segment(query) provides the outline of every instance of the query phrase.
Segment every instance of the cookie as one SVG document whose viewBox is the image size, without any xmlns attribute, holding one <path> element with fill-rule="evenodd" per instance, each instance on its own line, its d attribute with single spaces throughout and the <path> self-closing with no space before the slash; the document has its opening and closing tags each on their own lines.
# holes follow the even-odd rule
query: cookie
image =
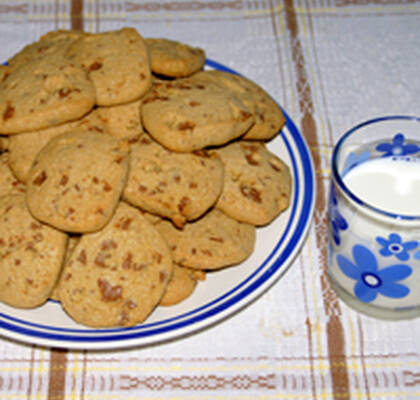
<svg viewBox="0 0 420 400">
<path fill-rule="evenodd" d="M 82 32 L 73 30 L 58 30 L 56 31 L 52 31 L 42 36 L 36 41 L 26 46 L 9 59 L 8 63 L 11 67 L 16 68 L 22 65 L 28 64 L 34 60 L 48 56 L 52 54 L 56 56 L 63 56 L 72 42 L 84 35 Z"/>
<path fill-rule="evenodd" d="M 95 112 L 106 128 L 107 133 L 112 136 L 119 138 L 134 138 L 140 135 L 144 132 L 140 116 L 140 101 L 138 100 L 127 104 L 105 107 L 97 107 Z"/>
<path fill-rule="evenodd" d="M 13 69 L 7 77 L 0 84 L 0 134 L 14 134 L 22 132 L 41 129 L 78 119 L 90 111 L 95 103 L 95 90 L 90 80 L 83 69 L 76 66 L 69 61 L 62 58 L 51 55 L 33 61 Z"/>
<path fill-rule="evenodd" d="M 57 228 L 65 231 L 78 233 L 95 231 L 101 229 L 110 219 L 119 201 L 127 176 L 129 161 L 129 147 L 128 142 L 95 132 L 74 131 L 60 135 L 52 139 L 39 152 L 28 175 L 27 184 L 27 203 L 31 212 L 36 218 Z"/>
<path fill-rule="evenodd" d="M 124 28 L 120 30 L 94 34 L 86 34 L 72 44 L 65 55 L 69 60 L 82 66 L 89 76 L 93 83 L 96 91 L 96 105 L 108 106 L 130 102 L 137 100 L 151 88 L 151 73 L 148 52 L 143 39 L 134 28 Z"/>
<path fill-rule="evenodd" d="M 216 209 L 212 209 L 200 219 L 191 223 L 186 223 L 182 230 L 174 227 L 172 223 L 164 220 L 155 225 L 158 230 L 168 243 L 172 251 L 174 262 L 186 267 L 197 269 L 210 270 L 214 270 L 237 264 L 245 260 L 253 251 L 255 243 L 256 234 L 256 230 L 254 226 L 249 224 L 239 222 L 228 216 Z"/>
<path fill-rule="evenodd" d="M 25 185 L 16 178 L 9 167 L 8 162 L 9 156 L 8 152 L 0 153 L 0 196 L 7 194 L 14 193 L 25 193 Z"/>
<path fill-rule="evenodd" d="M 67 235 L 34 219 L 29 212 L 26 205 L 24 193 L 0 196 L 0 301 L 15 307 L 30 308 L 44 304 L 55 284 L 61 268 L 66 246 Z"/>
<path fill-rule="evenodd" d="M 206 78 L 205 71 L 198 76 L 194 75 L 188 78 L 177 79 L 169 82 L 156 80 L 151 91 L 142 99 L 141 114 L 144 128 L 154 139 L 170 150 L 178 152 L 190 152 L 211 146 L 222 145 L 244 134 L 254 123 L 254 119 L 250 111 L 239 97 L 224 87 Z"/>
<path fill-rule="evenodd" d="M 288 207 L 291 193 L 291 178 L 289 169 L 285 163 L 274 154 L 268 150 L 264 142 L 254 142 L 238 141 L 213 151 L 219 155 L 223 162 L 225 167 L 224 184 L 222 193 L 215 206 L 236 220 L 259 226 L 265 225 L 269 223 Z"/>
<path fill-rule="evenodd" d="M 81 119 L 48 128 L 35 131 L 24 132 L 10 136 L 8 145 L 9 155 L 9 165 L 15 176 L 23 182 L 26 182 L 27 176 L 32 165 L 39 151 L 53 138 L 67 132 L 70 132 L 76 129 L 86 131 L 90 131 L 102 133 L 107 133 L 107 129 L 95 110 L 89 113 Z"/>
<path fill-rule="evenodd" d="M 64 263 L 66 263 L 70 258 L 70 257 L 78 243 L 80 239 L 80 235 L 72 235 L 68 237 L 68 240 L 64 258 Z M 60 301 L 59 294 L 59 285 L 60 277 L 59 277 L 53 289 L 50 294 L 49 298 L 52 300 L 59 302 Z"/>
<path fill-rule="evenodd" d="M 224 85 L 239 96 L 251 111 L 255 119 L 255 123 L 245 134 L 242 139 L 268 140 L 274 137 L 281 129 L 285 123 L 285 117 L 280 107 L 270 96 L 267 92 L 254 82 L 240 75 L 218 70 L 212 70 L 205 73 L 207 78 L 212 79 L 216 82 Z"/>
<path fill-rule="evenodd" d="M 1 82 L 5 79 L 6 79 L 8 75 L 9 75 L 11 71 L 11 67 L 3 65 L 0 64 L 0 82 Z"/>
<path fill-rule="evenodd" d="M 168 150 L 153 140 L 147 135 L 143 135 L 139 140 L 131 146 L 130 169 L 126 186 L 123 193 L 123 197 L 127 202 L 149 212 L 171 219 L 178 227 L 182 227 L 186 221 L 196 219 L 205 213 L 217 200 L 222 190 L 223 182 L 223 164 L 217 156 L 210 156 L 203 151 L 194 153 L 176 153 Z"/>
<path fill-rule="evenodd" d="M 142 322 L 153 310 L 159 302 L 165 291 L 172 272 L 172 260 L 170 251 L 166 243 L 154 227 L 142 216 L 140 210 L 121 202 L 110 222 L 102 231 L 83 235 L 64 268 L 59 285 L 59 296 L 64 309 L 76 322 L 95 327 L 131 326 Z"/>
<path fill-rule="evenodd" d="M 205 61 L 205 53 L 203 49 L 195 47 L 176 41 L 163 38 L 146 38 L 145 41 L 149 51 L 152 72 L 156 74 L 174 78 L 187 77 L 204 68 Z"/>
<path fill-rule="evenodd" d="M 8 136 L 4 136 L 0 135 L 0 153 L 4 152 L 4 151 L 8 150 L 9 144 L 9 138 Z"/>
<path fill-rule="evenodd" d="M 199 280 L 203 280 L 205 275 L 204 271 L 193 270 L 193 269 L 184 267 L 174 264 L 173 273 L 169 282 L 166 290 L 162 298 L 159 303 L 160 306 L 169 306 L 177 304 L 183 301 L 191 295 L 194 291 L 197 285 Z"/>
<path fill-rule="evenodd" d="M 23 182 L 25 182 L 30 169 L 39 151 L 53 138 L 67 131 L 69 125 L 67 124 L 57 126 L 37 131 L 22 133 L 10 136 L 9 141 L 9 165 L 15 176 Z"/>
<path fill-rule="evenodd" d="M 145 218 L 153 225 L 157 224 L 158 222 L 162 221 L 162 217 L 158 216 L 158 215 L 150 213 L 142 209 L 138 208 L 137 208 L 140 212 L 144 218 Z M 130 205 L 132 205 L 128 203 L 128 202 L 126 203 Z"/>
</svg>

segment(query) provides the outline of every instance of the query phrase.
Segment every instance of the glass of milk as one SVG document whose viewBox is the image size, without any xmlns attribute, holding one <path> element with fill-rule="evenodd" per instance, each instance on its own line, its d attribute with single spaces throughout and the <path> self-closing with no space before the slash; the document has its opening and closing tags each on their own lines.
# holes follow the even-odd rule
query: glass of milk
<svg viewBox="0 0 420 400">
<path fill-rule="evenodd" d="M 328 272 L 332 286 L 340 297 L 349 305 L 366 314 L 383 319 L 405 319 L 420 316 L 420 118 L 404 116 L 390 116 L 365 122 L 353 128 L 339 140 L 333 151 L 330 194 L 329 201 L 329 263 Z"/>
</svg>

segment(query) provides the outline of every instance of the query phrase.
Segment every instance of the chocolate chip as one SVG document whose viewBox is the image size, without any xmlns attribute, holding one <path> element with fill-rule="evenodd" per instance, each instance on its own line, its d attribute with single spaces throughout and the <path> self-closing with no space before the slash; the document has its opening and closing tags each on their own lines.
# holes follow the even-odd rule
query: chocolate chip
<svg viewBox="0 0 420 400">
<path fill-rule="evenodd" d="M 6 104 L 6 108 L 4 112 L 3 113 L 3 120 L 5 121 L 13 117 L 15 110 L 15 108 L 10 104 L 12 103 L 8 102 Z"/>
<path fill-rule="evenodd" d="M 37 186 L 39 186 L 43 184 L 47 178 L 47 175 L 45 171 L 42 171 L 33 181 L 32 183 Z"/>
<path fill-rule="evenodd" d="M 112 286 L 110 282 L 108 280 L 101 278 L 99 278 L 97 282 L 100 292 L 101 292 L 102 300 L 106 302 L 113 301 L 115 301 L 121 298 L 122 294 L 122 287 L 119 285 Z"/>
</svg>

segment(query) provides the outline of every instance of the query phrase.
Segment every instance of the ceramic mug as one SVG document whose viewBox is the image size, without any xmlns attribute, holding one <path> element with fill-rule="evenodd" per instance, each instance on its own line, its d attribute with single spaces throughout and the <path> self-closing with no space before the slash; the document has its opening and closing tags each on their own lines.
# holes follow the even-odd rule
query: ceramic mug
<svg viewBox="0 0 420 400">
<path fill-rule="evenodd" d="M 420 316 L 420 197 L 415 196 L 416 191 L 420 193 L 420 118 L 401 116 L 391 116 L 368 121 L 358 125 L 346 133 L 338 142 L 333 150 L 329 205 L 329 258 L 328 275 L 333 288 L 341 299 L 357 310 L 375 317 L 389 319 L 405 319 Z M 383 182 L 381 174 L 387 174 Z"/>
</svg>

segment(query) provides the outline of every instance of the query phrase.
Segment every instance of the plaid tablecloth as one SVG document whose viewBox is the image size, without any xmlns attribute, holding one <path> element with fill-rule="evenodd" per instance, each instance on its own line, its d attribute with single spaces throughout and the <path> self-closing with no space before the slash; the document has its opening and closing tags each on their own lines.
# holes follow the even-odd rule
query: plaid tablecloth
<svg viewBox="0 0 420 400">
<path fill-rule="evenodd" d="M 163 344 L 117 351 L 70 351 L 44 348 L 0 339 L 0 399 L 83 399 L 87 400 L 152 399 L 420 399 L 420 320 L 385 322 L 358 314 L 339 300 L 331 290 L 326 275 L 327 252 L 326 237 L 326 201 L 331 150 L 338 137 L 355 124 L 374 117 L 393 114 L 420 115 L 420 1 L 414 0 L 178 0 L 142 0 L 124 1 L 96 0 L 4 1 L 0 3 L 0 59 L 5 60 L 20 48 L 49 30 L 71 28 L 94 32 L 117 29 L 124 26 L 134 26 L 144 37 L 167 37 L 205 48 L 208 57 L 227 65 L 259 83 L 283 106 L 304 135 L 311 150 L 316 170 L 317 192 L 314 219 L 304 246 L 286 275 L 261 297 L 239 313 L 216 325 L 195 334 Z"/>
</svg>

